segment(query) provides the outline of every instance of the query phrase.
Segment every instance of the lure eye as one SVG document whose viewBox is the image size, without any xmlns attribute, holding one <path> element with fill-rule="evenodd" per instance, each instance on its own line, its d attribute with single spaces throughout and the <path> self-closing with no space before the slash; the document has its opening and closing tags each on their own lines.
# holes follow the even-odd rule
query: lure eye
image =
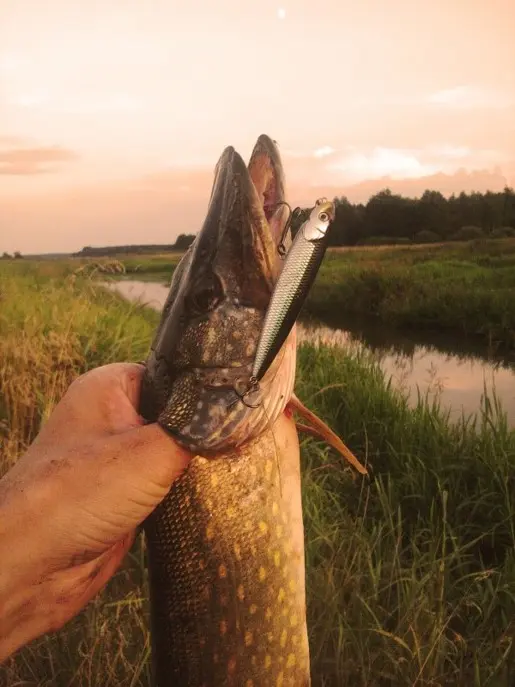
<svg viewBox="0 0 515 687">
<path fill-rule="evenodd" d="M 325 212 L 321 212 L 318 216 L 320 220 L 320 221 L 325 222 L 329 220 L 329 217 L 327 213 Z"/>
</svg>

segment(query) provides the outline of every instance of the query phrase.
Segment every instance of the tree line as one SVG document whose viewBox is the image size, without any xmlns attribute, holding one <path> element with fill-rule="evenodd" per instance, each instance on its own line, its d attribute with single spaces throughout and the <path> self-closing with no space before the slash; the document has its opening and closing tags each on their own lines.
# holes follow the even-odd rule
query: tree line
<svg viewBox="0 0 515 687">
<path fill-rule="evenodd" d="M 3 260 L 12 259 L 21 259 L 22 257 L 21 253 L 19 251 L 15 251 L 12 255 L 7 252 L 3 252 L 1 257 L 0 259 L 5 259 Z"/>
<path fill-rule="evenodd" d="M 492 238 L 515 237 L 515 190 L 507 186 L 500 192 L 478 192 L 454 194 L 447 198 L 440 191 L 426 190 L 420 198 L 412 198 L 392 193 L 391 189 L 385 189 L 370 197 L 366 203 L 352 204 L 345 196 L 335 197 L 335 217 L 330 234 L 330 245 L 339 246 L 442 242 L 452 240 L 468 240 L 486 237 Z M 77 257 L 97 257 L 128 253 L 150 253 L 186 250 L 195 238 L 195 234 L 180 234 L 174 244 L 160 245 L 133 245 L 98 247 L 87 246 L 73 255 Z M 302 208 L 292 224 L 294 233 L 310 213 L 311 208 Z M 4 252 L 0 259 L 22 258 L 17 250 L 13 256 Z"/>
<path fill-rule="evenodd" d="M 335 218 L 330 235 L 330 244 L 334 246 L 347 245 L 369 245 L 385 243 L 426 243 L 453 240 L 468 240 L 485 237 L 497 238 L 515 236 L 515 190 L 506 186 L 502 192 L 463 193 L 446 198 L 440 191 L 426 190 L 420 198 L 411 198 L 392 193 L 390 189 L 383 190 L 372 196 L 366 204 L 353 204 L 344 196 L 335 198 Z M 294 231 L 306 218 L 311 208 L 303 208 L 294 225 Z"/>
<path fill-rule="evenodd" d="M 195 235 L 191 234 L 180 234 L 177 238 L 174 244 L 147 244 L 133 245 L 133 244 L 113 246 L 100 246 L 98 247 L 86 246 L 76 253 L 72 254 L 75 257 L 104 257 L 125 254 L 147 254 L 173 252 L 182 251 L 187 249 L 195 239 Z"/>
</svg>

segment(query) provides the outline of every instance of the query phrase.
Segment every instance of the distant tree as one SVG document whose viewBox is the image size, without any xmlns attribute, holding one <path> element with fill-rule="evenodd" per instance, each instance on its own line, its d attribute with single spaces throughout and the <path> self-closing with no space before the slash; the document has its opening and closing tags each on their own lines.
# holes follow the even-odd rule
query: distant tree
<svg viewBox="0 0 515 687">
<path fill-rule="evenodd" d="M 173 247 L 177 250 L 186 250 L 195 240 L 196 236 L 192 234 L 180 234 L 177 238 Z"/>
<path fill-rule="evenodd" d="M 22 258 L 22 254 L 18 251 L 15 251 L 14 254 L 14 258 L 16 259 L 20 259 Z"/>
<path fill-rule="evenodd" d="M 438 242 L 442 240 L 441 236 L 435 232 L 427 229 L 424 229 L 414 235 L 414 241 L 417 243 L 433 243 Z"/>
<path fill-rule="evenodd" d="M 3 252 L 2 257 L 2 259 L 11 259 L 12 256 L 7 252 Z"/>
<path fill-rule="evenodd" d="M 439 236 L 434 240 L 439 240 L 449 232 L 448 204 L 445 198 L 440 192 L 436 191 L 426 190 L 423 194 L 418 204 L 420 212 L 420 221 L 418 229 L 421 231 L 428 231 Z"/>
<path fill-rule="evenodd" d="M 505 226 L 515 226 L 515 192 L 513 188 L 506 186 L 503 190 L 502 197 L 503 195 L 503 215 L 502 224 Z"/>
<path fill-rule="evenodd" d="M 511 227 L 498 227 L 492 231 L 491 236 L 493 238 L 502 238 L 515 237 L 515 228 Z"/>
<path fill-rule="evenodd" d="M 354 206 L 345 196 L 334 199 L 335 207 L 335 217 L 329 238 L 330 245 L 355 245 L 362 236 L 364 232 L 363 213 L 363 205 Z"/>
<path fill-rule="evenodd" d="M 438 191 L 428 189 L 418 198 L 407 198 L 394 193 L 387 188 L 372 196 L 365 205 L 352 203 L 345 197 L 335 197 L 335 218 L 330 237 L 330 245 L 351 245 L 368 243 L 367 239 L 372 238 L 372 243 L 388 241 L 393 243 L 402 238 L 418 242 L 429 242 L 453 239 L 465 240 L 479 236 L 501 236 L 500 228 L 515 226 L 515 191 L 508 186 L 502 192 L 470 193 L 463 192 L 446 198 Z M 471 231 L 462 231 L 462 227 L 476 227 Z M 502 234 L 510 235 L 509 231 Z"/>
<path fill-rule="evenodd" d="M 451 240 L 458 240 L 463 241 L 472 240 L 485 237 L 484 231 L 479 226 L 468 225 L 470 226 L 463 226 L 456 232 L 451 236 Z"/>
<path fill-rule="evenodd" d="M 515 190 L 507 185 L 501 192 L 471 193 L 464 192 L 446 197 L 439 191 L 428 189 L 418 198 L 410 198 L 394 193 L 387 188 L 371 196 L 366 203 L 355 204 L 344 196 L 336 196 L 333 201 L 335 205 L 335 217 L 329 236 L 330 245 L 335 246 L 380 243 L 432 242 L 451 240 L 472 240 L 478 237 L 492 237 L 511 236 L 510 228 L 515 226 Z M 181 250 L 186 250 L 196 238 L 194 234 L 180 234 L 174 244 L 158 245 L 151 244 L 97 247 L 86 246 L 75 256 L 106 256 L 129 253 L 145 254 Z M 291 229 L 293 237 L 311 212 L 312 206 L 303 208 L 292 218 Z M 466 228 L 472 227 L 471 232 Z"/>
<path fill-rule="evenodd" d="M 365 208 L 365 235 L 370 236 L 383 236 L 411 238 L 420 226 L 418 201 L 392 193 L 390 189 L 384 189 L 370 198 Z"/>
</svg>

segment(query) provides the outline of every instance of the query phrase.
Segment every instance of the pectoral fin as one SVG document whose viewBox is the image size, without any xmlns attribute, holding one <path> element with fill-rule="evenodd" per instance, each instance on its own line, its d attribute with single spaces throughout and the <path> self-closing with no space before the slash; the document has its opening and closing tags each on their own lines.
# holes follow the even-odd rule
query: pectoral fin
<svg viewBox="0 0 515 687">
<path fill-rule="evenodd" d="M 296 423 L 297 429 L 314 437 L 323 440 L 336 450 L 342 456 L 361 474 L 365 475 L 369 472 L 357 459 L 338 436 L 319 418 L 312 412 L 293 394 L 288 404 L 289 408 L 303 418 L 309 425 Z"/>
</svg>

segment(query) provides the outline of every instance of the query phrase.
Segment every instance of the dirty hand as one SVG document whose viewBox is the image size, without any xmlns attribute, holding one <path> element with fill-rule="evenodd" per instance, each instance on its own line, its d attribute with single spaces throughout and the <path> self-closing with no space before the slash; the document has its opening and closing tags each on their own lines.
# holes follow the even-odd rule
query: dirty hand
<svg viewBox="0 0 515 687">
<path fill-rule="evenodd" d="M 72 384 L 29 449 L 0 482 L 0 661 L 24 644 L 39 635 L 59 628 L 77 613 L 105 584 L 116 570 L 133 541 L 135 529 L 166 495 L 172 483 L 186 466 L 191 456 L 172 441 L 157 424 L 145 425 L 137 410 L 143 366 L 135 364 L 111 364 L 88 372 Z"/>
</svg>

